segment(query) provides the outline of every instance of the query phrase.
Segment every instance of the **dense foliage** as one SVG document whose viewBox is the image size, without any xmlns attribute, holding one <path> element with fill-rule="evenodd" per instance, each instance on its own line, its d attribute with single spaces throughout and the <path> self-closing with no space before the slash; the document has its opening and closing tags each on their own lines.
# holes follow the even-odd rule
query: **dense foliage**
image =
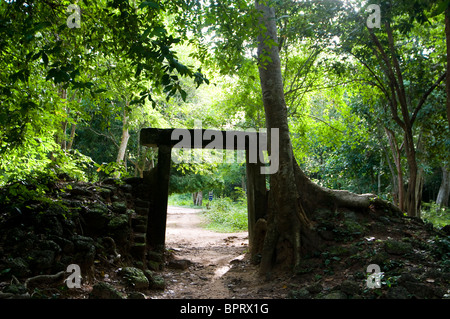
<svg viewBox="0 0 450 319">
<path fill-rule="evenodd" d="M 257 14 L 251 1 L 79 1 L 80 28 L 70 28 L 68 22 L 70 1 L 0 1 L 0 186 L 27 179 L 38 183 L 43 171 L 53 179 L 67 176 L 74 179 L 95 181 L 106 176 L 140 176 L 155 165 L 156 152 L 139 145 L 139 130 L 144 127 L 194 127 L 196 119 L 204 128 L 219 129 L 265 128 L 265 117 L 255 56 L 257 24 Z M 287 1 L 276 1 L 279 31 L 282 40 L 279 45 L 292 142 L 297 162 L 315 182 L 327 187 L 362 193 L 374 193 L 403 207 L 401 194 L 414 191 L 418 201 L 434 202 L 443 185 L 443 174 L 448 173 L 450 165 L 450 131 L 446 110 L 446 49 L 445 18 L 447 1 L 379 1 L 381 12 L 381 28 L 369 29 L 366 24 L 368 3 L 361 1 Z M 231 197 L 235 187 L 245 187 L 245 167 L 241 164 L 204 163 L 200 165 L 172 164 L 171 193 L 214 192 Z M 437 206 L 448 205 L 448 197 Z M 425 212 L 434 211 L 428 203 Z"/>
</svg>

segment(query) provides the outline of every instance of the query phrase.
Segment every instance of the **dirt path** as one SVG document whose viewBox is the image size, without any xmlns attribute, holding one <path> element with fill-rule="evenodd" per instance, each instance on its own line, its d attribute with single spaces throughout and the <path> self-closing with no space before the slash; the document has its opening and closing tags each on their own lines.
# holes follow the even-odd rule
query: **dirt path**
<svg viewBox="0 0 450 319">
<path fill-rule="evenodd" d="M 204 222 L 201 216 L 201 210 L 170 206 L 168 206 L 168 214 L 166 236 L 166 248 L 173 251 L 173 256 L 176 262 L 187 259 L 188 269 L 178 269 L 170 264 L 163 272 L 167 285 L 165 291 L 151 296 L 151 298 L 228 298 L 261 298 L 267 291 L 267 297 L 274 297 L 265 288 L 257 284 L 260 280 L 257 275 L 257 268 L 250 264 L 246 255 L 248 248 L 248 232 L 230 233 L 219 233 L 207 230 L 201 226 Z"/>
</svg>

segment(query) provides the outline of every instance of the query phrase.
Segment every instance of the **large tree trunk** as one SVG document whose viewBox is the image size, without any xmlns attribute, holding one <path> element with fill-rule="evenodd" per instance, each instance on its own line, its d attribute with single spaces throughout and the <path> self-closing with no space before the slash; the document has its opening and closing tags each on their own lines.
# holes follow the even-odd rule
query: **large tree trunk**
<svg viewBox="0 0 450 319">
<path fill-rule="evenodd" d="M 268 133 L 268 141 L 272 141 L 271 134 L 271 129 L 279 129 L 279 170 L 270 176 L 270 185 L 267 220 L 267 229 L 261 254 L 260 274 L 267 275 L 275 265 L 282 269 L 294 269 L 299 265 L 301 256 L 318 248 L 319 240 L 317 233 L 313 230 L 311 221 L 315 211 L 319 208 L 326 208 L 330 210 L 336 210 L 340 208 L 362 211 L 366 211 L 371 207 L 382 206 L 398 212 L 398 209 L 389 203 L 379 200 L 372 194 L 357 195 L 346 191 L 327 189 L 311 182 L 298 165 L 294 157 L 289 131 L 278 46 L 272 44 L 277 43 L 276 22 L 274 9 L 267 6 L 265 1 L 255 0 L 255 7 L 261 14 L 259 21 L 260 34 L 258 38 L 258 60 L 259 72 Z M 269 144 L 269 150 L 272 158 L 278 155 L 271 152 L 273 146 Z"/>
<path fill-rule="evenodd" d="M 448 206 L 449 202 L 450 192 L 450 171 L 447 166 L 444 166 L 440 169 L 442 169 L 442 180 L 437 197 L 436 202 L 441 208 L 445 206 Z"/>
<path fill-rule="evenodd" d="M 449 127 L 450 129 L 450 8 L 447 8 L 445 12 L 445 26 L 446 40 L 447 62 L 446 84 L 446 104 L 447 118 Z"/>
<path fill-rule="evenodd" d="M 267 273 L 272 267 L 274 263 L 287 265 L 295 267 L 300 263 L 301 235 L 301 230 L 308 227 L 308 220 L 301 205 L 295 181 L 294 168 L 295 163 L 289 132 L 280 60 L 277 45 L 268 45 L 268 41 L 278 43 L 274 9 L 256 0 L 255 5 L 256 9 L 262 13 L 259 21 L 261 33 L 258 37 L 258 46 L 259 72 L 268 133 L 268 141 L 272 141 L 270 129 L 279 128 L 279 168 L 277 172 L 270 176 L 270 184 L 268 218 L 268 228 L 264 243 L 260 268 L 261 273 Z M 269 144 L 269 152 L 273 146 Z M 271 154 L 272 158 L 278 154 Z"/>
</svg>

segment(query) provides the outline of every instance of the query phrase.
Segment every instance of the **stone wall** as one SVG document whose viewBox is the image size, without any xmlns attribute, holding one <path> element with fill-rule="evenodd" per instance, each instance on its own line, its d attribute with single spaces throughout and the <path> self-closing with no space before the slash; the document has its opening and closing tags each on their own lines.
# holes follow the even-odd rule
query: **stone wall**
<svg viewBox="0 0 450 319">
<path fill-rule="evenodd" d="M 100 262 L 108 262 L 116 264 L 133 265 L 143 269 L 147 269 L 146 246 L 147 220 L 150 207 L 150 186 L 140 178 L 129 178 L 120 183 L 116 180 L 108 179 L 100 183 L 91 184 L 71 181 L 63 182 L 43 201 L 33 201 L 1 207 L 0 228 L 0 280 L 16 277 L 21 278 L 45 274 L 53 274 L 65 270 L 69 264 L 79 264 L 83 273 L 90 277 L 94 276 L 94 264 Z"/>
</svg>

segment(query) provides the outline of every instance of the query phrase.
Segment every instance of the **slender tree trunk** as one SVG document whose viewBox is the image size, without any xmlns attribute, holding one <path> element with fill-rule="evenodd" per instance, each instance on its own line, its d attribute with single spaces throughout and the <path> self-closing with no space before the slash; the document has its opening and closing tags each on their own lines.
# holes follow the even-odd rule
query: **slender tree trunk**
<svg viewBox="0 0 450 319">
<path fill-rule="evenodd" d="M 447 8 L 445 12 L 445 26 L 446 40 L 447 62 L 446 84 L 446 107 L 447 117 L 449 128 L 450 130 L 450 8 Z"/>
<path fill-rule="evenodd" d="M 397 173 L 397 188 L 398 202 L 394 204 L 396 204 L 402 212 L 404 211 L 405 203 L 405 193 L 404 186 L 403 173 L 401 163 L 401 155 L 395 135 L 395 133 L 389 129 L 385 127 L 385 131 L 388 138 L 389 144 L 392 152 Z"/>
<path fill-rule="evenodd" d="M 441 183 L 437 197 L 436 202 L 441 208 L 445 206 L 448 206 L 449 202 L 450 192 L 450 171 L 448 167 L 449 166 L 443 166 L 441 167 L 442 171 L 442 179 Z"/>
<path fill-rule="evenodd" d="M 117 157 L 116 162 L 119 163 L 123 161 L 124 161 L 125 157 L 126 149 L 127 149 L 127 145 L 130 135 L 128 129 L 129 128 L 123 128 L 122 133 L 121 142 L 119 148 Z"/>
<path fill-rule="evenodd" d="M 69 144 L 68 142 L 67 148 L 68 150 L 72 149 L 73 144 L 75 136 L 76 128 L 76 124 L 72 124 L 71 131 L 69 139 Z"/>
<path fill-rule="evenodd" d="M 424 173 L 423 168 L 419 167 L 418 170 L 416 182 L 415 192 L 416 206 L 416 216 L 414 217 L 421 217 L 421 211 L 422 197 L 424 181 Z"/>
<path fill-rule="evenodd" d="M 116 160 L 118 164 L 123 161 L 124 161 L 128 142 L 130 136 L 127 125 L 127 117 L 126 110 L 124 110 L 123 113 L 123 126 L 122 133 L 121 142 L 119 146 L 118 154 Z"/>
<path fill-rule="evenodd" d="M 67 150 L 66 132 L 68 123 L 66 121 L 61 123 L 61 135 L 62 133 L 60 140 L 60 145 L 62 150 Z"/>
<path fill-rule="evenodd" d="M 128 141 L 130 136 L 127 123 L 127 117 L 126 108 L 124 108 L 123 113 L 123 124 L 121 141 L 119 146 L 118 153 L 116 160 L 116 161 L 119 165 L 122 162 L 124 162 L 126 168 L 125 157 Z M 116 179 L 120 177 L 120 173 L 119 172 L 115 175 Z"/>
<path fill-rule="evenodd" d="M 385 146 L 381 137 L 377 136 L 381 147 L 383 152 L 386 157 L 387 163 L 391 174 L 392 182 L 392 189 L 391 193 L 394 205 L 397 205 L 398 208 L 398 194 L 399 190 L 398 185 L 398 181 L 396 171 L 393 167 L 389 152 L 386 146 Z"/>
<path fill-rule="evenodd" d="M 193 193 L 193 204 L 198 206 L 202 206 L 202 202 L 203 196 L 202 191 L 197 192 Z"/>
<path fill-rule="evenodd" d="M 382 155 L 380 158 L 380 164 L 377 175 L 377 194 L 380 195 L 381 193 L 381 179 L 382 173 L 384 162 L 384 158 Z"/>
<path fill-rule="evenodd" d="M 66 119 L 66 121 L 62 121 L 60 124 L 61 131 L 56 133 L 56 142 L 60 145 L 62 150 L 67 150 L 66 133 L 68 123 Z M 67 90 L 62 88 L 58 89 L 59 93 L 59 97 L 64 100 L 67 99 Z M 67 113 L 67 106 L 64 106 L 64 112 Z"/>
<path fill-rule="evenodd" d="M 409 172 L 409 178 L 407 191 L 406 196 L 406 208 L 408 216 L 415 217 L 419 217 L 418 207 L 418 202 L 419 198 L 416 197 L 416 188 L 418 180 L 418 167 L 416 157 L 416 153 L 412 135 L 411 128 L 405 133 L 405 137 L 406 155 L 408 164 Z"/>
<path fill-rule="evenodd" d="M 417 165 L 417 172 L 415 188 L 415 198 L 416 208 L 415 217 L 421 217 L 421 210 L 422 198 L 424 179 L 424 171 L 422 167 Z M 419 137 L 417 143 L 417 152 L 421 153 L 423 151 L 422 132 L 420 132 Z M 413 157 L 416 159 L 416 156 Z"/>
</svg>

